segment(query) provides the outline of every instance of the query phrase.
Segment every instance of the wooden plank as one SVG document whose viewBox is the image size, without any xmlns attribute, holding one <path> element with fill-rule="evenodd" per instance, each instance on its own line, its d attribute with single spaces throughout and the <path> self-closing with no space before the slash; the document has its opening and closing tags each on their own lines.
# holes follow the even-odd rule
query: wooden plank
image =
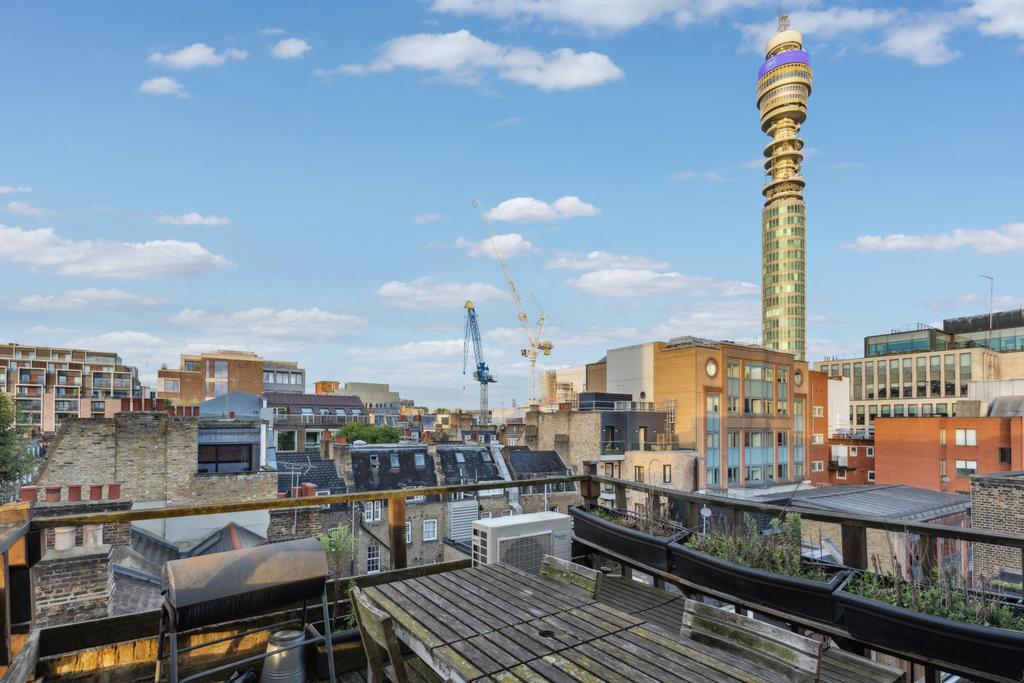
<svg viewBox="0 0 1024 683">
<path fill-rule="evenodd" d="M 364 591 L 367 596 L 394 619 L 396 628 L 421 641 L 428 650 L 444 645 L 445 641 L 431 631 L 418 620 L 381 591 L 380 587 L 371 587 Z"/>
<path fill-rule="evenodd" d="M 520 620 L 514 618 L 504 611 L 485 595 L 472 591 L 466 591 L 463 586 L 456 590 L 446 581 L 438 577 L 429 577 L 418 581 L 425 589 L 434 591 L 440 598 L 457 603 L 461 603 L 478 612 L 497 628 L 515 623 Z"/>
<path fill-rule="evenodd" d="M 396 588 L 396 584 L 388 584 L 368 589 L 376 592 L 371 594 L 373 601 L 380 603 L 382 597 L 390 601 L 391 605 L 384 608 L 389 613 L 405 626 L 410 619 L 423 628 L 435 635 L 438 639 L 447 644 L 466 637 L 468 633 L 457 631 L 450 625 L 422 606 L 418 601 L 409 599 Z M 403 614 L 408 615 L 408 619 L 402 619 L 392 610 L 398 610 Z"/>
<path fill-rule="evenodd" d="M 489 571 L 501 576 L 507 582 L 525 591 L 529 591 L 534 595 L 544 596 L 554 604 L 567 608 L 594 601 L 593 597 L 583 588 L 528 574 L 504 565 L 489 565 Z"/>
<path fill-rule="evenodd" d="M 468 638 L 478 634 L 478 629 L 452 614 L 444 610 L 417 591 L 405 581 L 380 587 L 384 593 L 395 599 L 396 603 L 417 610 L 410 612 L 419 617 L 422 613 L 454 632 L 460 638 Z M 399 595 L 404 601 L 398 599 Z"/>
<path fill-rule="evenodd" d="M 500 631 L 494 631 L 484 634 L 473 639 L 475 641 L 485 641 L 495 648 L 496 661 L 502 655 L 498 655 L 499 651 L 505 654 L 510 661 L 506 664 L 506 668 L 510 668 L 521 662 L 541 656 L 526 648 L 523 642 L 512 638 Z"/>
<path fill-rule="evenodd" d="M 644 619 L 623 612 L 601 603 L 594 603 L 567 611 L 568 613 L 582 615 L 599 623 L 608 624 L 608 631 L 621 630 L 644 623 Z"/>
<path fill-rule="evenodd" d="M 545 609 L 539 604 L 534 605 L 525 602 L 522 593 L 511 590 L 503 584 L 490 581 L 485 577 L 474 572 L 467 572 L 460 575 L 458 586 L 449 578 L 449 585 L 465 592 L 476 592 L 504 610 L 516 621 L 526 621 L 546 615 L 550 610 Z"/>
<path fill-rule="evenodd" d="M 821 672 L 823 678 L 827 675 L 835 680 L 848 681 L 862 681 L 874 683 L 897 683 L 906 679 L 904 670 L 852 654 L 835 647 L 828 647 L 822 655 Z"/>
<path fill-rule="evenodd" d="M 842 550 L 843 556 L 843 564 L 850 567 L 861 569 L 868 569 L 868 559 L 866 528 L 845 523 L 841 527 Z"/>
<path fill-rule="evenodd" d="M 574 680 L 583 683 L 603 683 L 606 679 L 591 671 L 589 667 L 585 667 L 560 655 L 556 654 L 545 657 L 544 661 L 561 671 L 569 675 Z"/>
<path fill-rule="evenodd" d="M 673 657 L 671 652 L 661 657 L 641 646 L 621 639 L 608 637 L 586 644 L 608 657 L 614 658 L 635 671 L 646 672 L 660 681 L 677 680 L 694 683 L 710 681 L 714 683 L 735 683 L 735 679 L 730 678 L 710 668 L 702 667 L 700 663 L 679 656 Z"/>
<path fill-rule="evenodd" d="M 456 672 L 463 680 L 471 680 L 482 677 L 485 673 L 477 668 L 463 656 L 447 645 L 431 649 L 431 667 L 445 679 L 448 675 L 448 671 Z"/>
<path fill-rule="evenodd" d="M 611 683 L 661 683 L 661 681 L 649 675 L 646 671 L 641 671 L 629 666 L 617 657 L 612 657 L 588 644 L 583 645 L 561 652 L 561 656 L 580 665 Z"/>
<path fill-rule="evenodd" d="M 595 595 L 599 587 L 602 576 L 600 572 L 547 554 L 542 560 L 540 568 L 540 576 L 549 579 L 580 588 L 591 596 Z"/>
<path fill-rule="evenodd" d="M 572 676 L 565 672 L 560 670 L 545 659 L 537 659 L 526 664 L 527 667 L 534 672 L 544 680 L 553 683 L 578 683 Z"/>
<path fill-rule="evenodd" d="M 475 667 L 485 674 L 490 674 L 508 668 L 508 666 L 500 663 L 488 653 L 469 640 L 465 640 L 452 643 L 449 647 L 463 657 Z"/>
<path fill-rule="evenodd" d="M 466 604 L 461 600 L 452 600 L 434 591 L 419 580 L 405 581 L 401 585 L 403 589 L 408 590 L 410 594 L 418 596 L 423 600 L 425 604 L 429 603 L 432 609 L 436 609 L 439 613 L 443 613 L 464 624 L 476 634 L 483 633 L 494 629 L 492 622 L 480 618 L 471 612 L 465 610 L 460 606 Z"/>
</svg>

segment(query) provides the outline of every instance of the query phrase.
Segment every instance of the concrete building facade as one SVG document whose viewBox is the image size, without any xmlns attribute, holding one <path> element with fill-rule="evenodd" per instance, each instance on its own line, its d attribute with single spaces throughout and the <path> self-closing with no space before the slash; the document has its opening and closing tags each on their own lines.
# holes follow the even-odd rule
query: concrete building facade
<svg viewBox="0 0 1024 683">
<path fill-rule="evenodd" d="M 22 417 L 21 424 L 43 434 L 53 433 L 70 418 L 104 416 L 109 399 L 120 405 L 120 399 L 141 397 L 141 388 L 136 367 L 125 365 L 116 353 L 98 351 L 21 345 L 16 343 L 0 344 L 0 390 L 13 398 Z"/>
</svg>

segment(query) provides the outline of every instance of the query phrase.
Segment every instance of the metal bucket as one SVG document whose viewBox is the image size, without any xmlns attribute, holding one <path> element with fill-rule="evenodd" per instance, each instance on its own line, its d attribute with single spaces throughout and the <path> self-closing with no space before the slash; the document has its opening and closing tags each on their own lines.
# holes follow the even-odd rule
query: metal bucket
<svg viewBox="0 0 1024 683">
<path fill-rule="evenodd" d="M 303 647 L 298 647 L 266 657 L 264 661 L 260 683 L 305 683 L 307 677 L 305 668 Z M 268 641 L 267 652 L 291 645 L 304 639 L 303 631 L 295 629 L 289 629 L 273 633 Z"/>
</svg>

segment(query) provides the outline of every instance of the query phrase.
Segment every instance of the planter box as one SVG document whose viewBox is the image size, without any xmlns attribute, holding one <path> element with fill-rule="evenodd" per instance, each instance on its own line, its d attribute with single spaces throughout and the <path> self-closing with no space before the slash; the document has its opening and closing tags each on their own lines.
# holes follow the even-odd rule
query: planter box
<svg viewBox="0 0 1024 683">
<path fill-rule="evenodd" d="M 658 536 L 631 529 L 600 517 L 581 506 L 574 506 L 568 510 L 574 521 L 573 533 L 575 537 L 619 554 L 656 569 L 665 571 L 669 568 L 668 545 L 673 542 L 686 540 L 690 532 L 683 531 L 667 536 Z"/>
<path fill-rule="evenodd" d="M 845 583 L 835 595 L 837 604 L 842 610 L 847 629 L 854 638 L 869 644 L 884 646 L 1015 680 L 1024 680 L 1024 632 L 966 623 L 888 604 L 846 591 Z"/>
<path fill-rule="evenodd" d="M 335 672 L 338 676 L 343 672 L 362 668 L 366 666 L 366 659 L 358 628 L 338 630 L 332 632 L 332 640 Z M 326 646 L 322 644 L 315 644 L 308 648 L 310 668 L 319 679 L 327 680 L 328 668 L 326 656 Z M 306 638 L 322 636 L 323 621 L 306 625 Z"/>
<path fill-rule="evenodd" d="M 838 622 L 839 615 L 833 595 L 850 573 L 843 567 L 824 564 L 824 568 L 830 579 L 826 583 L 805 578 L 789 576 L 736 564 L 677 543 L 669 545 L 673 566 L 672 573 L 696 584 L 728 594 L 746 603 L 768 607 L 811 620 L 827 623 Z"/>
</svg>

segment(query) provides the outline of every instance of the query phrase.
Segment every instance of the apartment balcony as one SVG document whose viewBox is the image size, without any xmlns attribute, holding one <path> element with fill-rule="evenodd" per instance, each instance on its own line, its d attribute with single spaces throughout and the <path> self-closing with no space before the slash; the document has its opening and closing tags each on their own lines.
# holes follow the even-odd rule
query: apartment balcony
<svg viewBox="0 0 1024 683">
<path fill-rule="evenodd" d="M 684 574 L 669 562 L 667 571 L 629 554 L 638 537 L 632 527 L 622 526 L 603 539 L 574 536 L 574 562 L 610 569 L 603 577 L 579 568 L 571 586 L 548 583 L 552 579 L 501 566 L 469 568 L 469 559 L 410 567 L 404 500 L 419 495 L 447 498 L 464 493 L 508 489 L 506 480 L 471 485 L 378 491 L 373 496 L 386 501 L 389 514 L 378 526 L 378 535 L 397 552 L 375 557 L 371 572 L 344 578 L 344 591 L 352 584 L 378 601 L 396 622 L 399 641 L 411 646 L 417 633 L 434 640 L 432 647 L 410 649 L 432 667 L 453 648 L 467 656 L 465 667 L 449 680 L 515 679 L 502 675 L 509 650 L 494 649 L 507 628 L 519 628 L 520 621 L 504 606 L 524 599 L 522 623 L 544 618 L 542 637 L 527 642 L 541 648 L 548 629 L 564 629 L 567 618 L 579 631 L 548 654 L 517 646 L 526 680 L 570 680 L 561 666 L 592 666 L 592 658 L 576 659 L 575 641 L 592 642 L 603 652 L 606 638 L 622 632 L 633 650 L 611 648 L 598 658 L 607 666 L 626 666 L 653 644 L 636 640 L 645 633 L 671 651 L 668 658 L 650 658 L 648 676 L 659 680 L 713 663 L 720 655 L 680 635 L 684 601 L 680 592 L 734 606 L 736 613 L 755 612 L 764 628 L 770 622 L 828 645 L 819 656 L 822 681 L 905 681 L 903 672 L 838 650 L 838 643 L 860 655 L 874 650 L 907 662 L 913 680 L 937 681 L 946 673 L 977 681 L 1013 681 L 995 669 L 1020 660 L 1020 650 L 985 658 L 997 639 L 960 640 L 935 636 L 931 628 L 901 621 L 897 627 L 859 633 L 847 617 L 810 618 L 802 601 L 785 599 L 795 581 L 757 569 L 759 581 L 737 582 L 737 573 Z M 139 611 L 57 625 L 39 625 L 23 600 L 10 612 L 14 635 L 0 649 L 1 662 L 28 679 L 153 680 L 161 615 L 159 585 L 143 585 L 154 597 Z M 77 529 L 96 524 L 127 525 L 142 519 L 177 519 L 214 514 L 266 511 L 286 517 L 318 510 L 324 505 L 360 505 L 365 492 L 133 511 L 129 500 L 121 510 L 79 514 L 45 513 L 46 503 L 17 509 L 24 519 L 0 526 L 0 552 L 21 571 L 11 573 L 11 589 L 0 595 L 0 601 L 35 593 L 33 585 L 44 573 L 47 549 L 37 539 L 26 554 L 24 542 L 57 529 Z M 211 644 L 211 649 L 181 655 L 182 676 L 218 668 L 218 680 L 228 677 L 232 669 L 259 668 L 269 640 L 257 630 L 288 618 L 298 631 L 322 626 L 320 600 L 313 601 L 305 625 L 300 603 L 248 614 L 243 599 L 217 602 L 216 621 L 177 634 L 179 645 Z M 791 512 L 791 508 L 720 496 L 696 494 L 599 476 L 588 464 L 587 474 L 523 481 L 521 487 L 579 483 L 570 495 L 587 509 L 597 505 L 605 488 L 616 502 L 635 499 L 648 510 L 673 510 L 670 522 L 694 530 L 706 525 L 702 510 L 714 509 L 713 521 L 731 533 L 744 534 L 744 512 L 767 518 Z M 841 551 L 851 576 L 868 569 L 866 528 L 928 539 L 921 547 L 935 549 L 951 543 L 982 543 L 1024 549 L 1024 535 L 804 508 L 802 519 L 841 527 Z M 359 632 L 339 626 L 334 655 L 339 680 L 358 680 L 366 665 Z M 788 680 L 784 673 L 758 675 L 756 665 L 739 663 L 743 676 L 693 674 L 692 680 Z M 346 619 L 352 607 L 330 579 L 325 586 L 333 619 Z M 297 573 L 303 564 L 275 553 L 272 544 L 256 548 L 268 567 L 289 560 Z M 218 566 L 231 560 L 230 551 L 196 559 Z M 327 658 L 313 646 L 306 646 L 310 668 Z M 215 601 L 216 570 L 200 595 Z M 582 592 L 576 579 L 590 575 L 594 587 Z M 260 604 L 272 591 L 244 596 Z M 663 548 L 673 558 L 680 552 L 672 543 Z M 326 680 L 326 674 L 310 671 L 312 680 Z M 290 527 L 299 540 L 307 527 Z M 454 590 L 452 585 L 473 585 L 473 591 Z M 513 643 L 534 633 L 523 629 Z M 826 589 L 819 597 L 827 601 L 834 595 Z M 486 654 L 503 652 L 498 663 Z M 615 618 L 621 626 L 603 630 Z M 489 650 L 476 649 L 473 643 L 488 644 Z M 431 628 L 408 628 L 423 621 Z M 164 642 L 164 674 L 169 666 Z M 628 515 L 641 524 L 645 516 Z M 603 680 L 599 674 L 583 680 Z M 572 610 L 564 619 L 559 610 Z"/>
<path fill-rule="evenodd" d="M 21 385 L 17 387 L 16 396 L 21 397 L 42 397 L 43 393 L 43 388 L 38 386 L 29 386 Z"/>
<path fill-rule="evenodd" d="M 42 386 L 46 384 L 46 378 L 45 373 L 37 373 L 19 372 L 18 377 L 18 384 L 26 384 Z"/>
<path fill-rule="evenodd" d="M 349 422 L 365 420 L 366 415 L 328 415 L 306 414 L 274 414 L 274 424 L 283 426 L 300 425 L 304 425 L 341 426 Z"/>
</svg>

